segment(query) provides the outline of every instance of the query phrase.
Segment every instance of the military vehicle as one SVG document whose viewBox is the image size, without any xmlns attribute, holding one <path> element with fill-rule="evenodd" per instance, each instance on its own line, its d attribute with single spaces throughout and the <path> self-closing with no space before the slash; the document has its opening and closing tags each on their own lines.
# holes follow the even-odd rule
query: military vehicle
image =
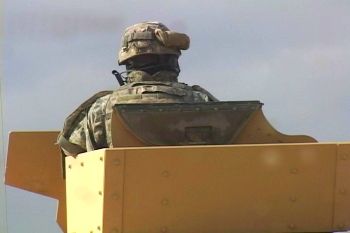
<svg viewBox="0 0 350 233">
<path fill-rule="evenodd" d="M 293 136 L 285 135 L 277 131 L 268 123 L 262 111 L 262 102 L 256 101 L 173 104 L 132 104 L 115 106 L 112 122 L 112 132 L 113 148 L 102 149 L 67 157 L 62 156 L 59 146 L 55 143 L 59 132 L 14 132 L 10 133 L 6 174 L 6 184 L 53 198 L 58 200 L 57 221 L 64 233 L 176 233 L 276 232 L 324 232 L 345 231 L 350 229 L 350 143 L 319 143 L 311 137 L 299 135 Z"/>
</svg>

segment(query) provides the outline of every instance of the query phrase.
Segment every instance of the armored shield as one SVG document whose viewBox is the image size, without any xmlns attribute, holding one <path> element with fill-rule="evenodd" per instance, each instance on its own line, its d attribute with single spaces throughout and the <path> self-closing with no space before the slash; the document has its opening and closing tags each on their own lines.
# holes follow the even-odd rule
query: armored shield
<svg viewBox="0 0 350 233">
<path fill-rule="evenodd" d="M 230 102 L 185 103 L 169 104 L 165 103 L 157 104 L 118 104 L 114 106 L 115 111 L 121 118 L 127 128 L 142 142 L 147 145 L 185 145 L 230 144 L 249 120 L 253 113 L 261 109 L 262 104 L 258 101 L 232 101 Z"/>
</svg>

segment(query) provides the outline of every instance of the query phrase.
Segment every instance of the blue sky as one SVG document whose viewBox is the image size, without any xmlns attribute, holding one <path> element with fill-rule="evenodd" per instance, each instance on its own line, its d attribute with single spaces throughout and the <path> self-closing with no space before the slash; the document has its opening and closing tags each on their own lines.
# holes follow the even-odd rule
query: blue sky
<svg viewBox="0 0 350 233">
<path fill-rule="evenodd" d="M 325 1 L 297 0 L 284 1 L 232 0 L 203 1 L 195 0 L 162 1 L 158 0 L 140 1 L 103 0 L 99 1 L 88 0 L 82 1 L 12 0 L 6 2 L 4 12 L 5 24 L 4 50 L 3 109 L 5 138 L 9 131 L 22 130 L 59 130 L 66 116 L 82 101 L 100 90 L 113 89 L 118 85 L 111 74 L 111 70 L 117 68 L 116 57 L 120 44 L 121 35 L 125 27 L 141 21 L 154 20 L 163 22 L 171 29 L 187 33 L 191 38 L 191 48 L 180 57 L 181 72 L 180 81 L 192 84 L 200 84 L 222 100 L 260 100 L 265 103 L 264 112 L 272 124 L 281 131 L 288 134 L 308 134 L 322 141 L 348 141 L 350 137 L 350 126 L 348 122 L 350 111 L 350 68 L 349 64 L 350 56 L 350 1 L 344 0 Z M 7 198 L 8 233 L 37 232 L 60 232 L 55 223 L 55 201 L 8 187 Z"/>
</svg>

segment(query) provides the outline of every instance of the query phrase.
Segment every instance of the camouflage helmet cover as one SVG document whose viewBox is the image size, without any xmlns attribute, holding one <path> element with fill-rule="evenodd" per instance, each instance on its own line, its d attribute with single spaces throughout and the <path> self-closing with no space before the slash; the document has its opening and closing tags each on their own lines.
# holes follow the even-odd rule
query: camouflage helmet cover
<svg viewBox="0 0 350 233">
<path fill-rule="evenodd" d="M 131 26 L 126 29 L 122 38 L 122 44 L 120 52 L 119 50 L 118 63 L 123 66 L 127 60 L 138 55 L 147 54 L 173 54 L 178 56 L 182 55 L 180 50 L 188 49 L 190 41 L 189 37 L 185 34 L 171 31 L 163 24 L 158 22 L 143 22 Z"/>
</svg>

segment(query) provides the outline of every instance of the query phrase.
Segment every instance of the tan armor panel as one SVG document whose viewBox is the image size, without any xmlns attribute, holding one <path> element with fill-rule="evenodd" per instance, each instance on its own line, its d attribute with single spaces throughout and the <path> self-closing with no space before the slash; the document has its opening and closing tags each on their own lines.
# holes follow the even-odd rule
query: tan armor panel
<svg viewBox="0 0 350 233">
<path fill-rule="evenodd" d="M 53 132 L 12 132 L 9 137 L 9 143 L 6 168 L 5 183 L 8 185 L 43 195 L 59 200 L 57 215 L 57 221 L 63 231 L 66 232 L 66 206 L 65 183 L 63 175 L 64 166 L 61 153 L 58 145 L 56 145 L 56 140 L 59 132 L 51 131 Z"/>
<path fill-rule="evenodd" d="M 100 150 L 83 154 L 76 158 L 66 157 L 67 180 L 68 232 L 119 232 L 123 233 L 138 232 L 209 232 L 321 232 L 344 231 L 350 229 L 350 205 L 349 198 L 350 182 L 347 178 L 350 174 L 348 154 L 350 149 L 349 144 L 313 143 L 298 144 L 206 146 L 128 148 Z"/>
<path fill-rule="evenodd" d="M 148 147 L 128 124 L 137 118 L 125 120 L 134 106 L 127 109 L 123 107 L 114 112 L 112 122 L 113 145 L 124 148 L 102 150 L 81 154 L 76 158 L 66 157 L 67 182 L 63 179 L 62 158 L 59 148 L 55 143 L 58 132 L 14 132 L 10 135 L 6 174 L 6 184 L 51 197 L 59 200 L 57 220 L 64 232 L 213 232 L 292 232 L 350 230 L 349 216 L 350 202 L 348 193 L 350 189 L 349 178 L 350 144 L 339 144 L 305 143 L 316 141 L 309 136 L 290 136 L 279 133 L 267 122 L 260 108 L 262 103 L 252 101 L 252 105 L 241 105 L 242 109 L 237 108 L 237 113 L 244 114 L 232 120 L 241 124 L 235 124 L 231 131 L 233 143 L 255 143 L 250 145 L 223 145 L 219 146 L 205 145 L 196 146 Z M 196 118 L 196 114 L 204 114 L 209 119 L 216 115 L 204 107 L 198 110 L 190 104 L 179 116 Z M 150 111 L 149 117 L 156 112 L 166 115 L 177 108 L 170 108 L 159 111 Z M 222 106 L 217 109 L 218 115 L 222 109 L 226 120 L 231 113 Z M 207 135 L 205 131 L 190 131 L 201 140 L 201 134 Z M 66 229 L 66 196 L 68 205 L 68 231 Z M 205 106 L 215 109 L 218 105 L 211 103 Z M 280 143 L 276 144 L 255 145 L 256 143 Z M 289 142 L 305 142 L 299 144 Z"/>
</svg>

